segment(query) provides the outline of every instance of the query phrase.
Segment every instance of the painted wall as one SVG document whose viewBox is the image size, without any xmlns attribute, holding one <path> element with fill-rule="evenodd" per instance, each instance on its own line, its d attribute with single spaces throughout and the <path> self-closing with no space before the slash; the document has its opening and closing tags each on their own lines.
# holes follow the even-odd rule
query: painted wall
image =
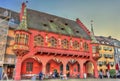
<svg viewBox="0 0 120 81">
<path fill-rule="evenodd" d="M 115 64 L 114 57 L 114 47 L 113 46 L 105 45 L 100 45 L 99 50 L 100 56 L 101 56 L 98 60 L 98 70 L 102 69 L 105 73 L 107 68 L 108 69 L 107 65 L 106 65 L 107 64 L 110 62 L 113 62 L 114 64 L 112 67 L 110 64 L 110 69 L 115 69 Z M 113 57 L 112 58 L 108 57 L 105 57 L 105 53 L 107 55 L 112 55 Z M 102 62 L 102 66 L 99 66 L 99 61 L 101 61 Z M 106 62 L 106 64 L 105 63 L 104 65 L 104 62 Z"/>
</svg>

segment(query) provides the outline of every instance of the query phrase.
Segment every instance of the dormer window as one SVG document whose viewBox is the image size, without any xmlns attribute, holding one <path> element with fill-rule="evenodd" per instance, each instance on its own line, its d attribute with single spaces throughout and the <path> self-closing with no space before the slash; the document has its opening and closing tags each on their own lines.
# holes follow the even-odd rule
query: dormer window
<svg viewBox="0 0 120 81">
<path fill-rule="evenodd" d="M 51 24 L 53 21 L 54 20 L 50 20 Z"/>
<path fill-rule="evenodd" d="M 79 31 L 76 31 L 76 33 L 79 33 Z"/>
<path fill-rule="evenodd" d="M 68 23 L 65 23 L 65 25 L 68 25 Z"/>
<path fill-rule="evenodd" d="M 64 30 L 64 28 L 61 28 L 61 30 Z"/>
<path fill-rule="evenodd" d="M 46 27 L 47 25 L 48 24 L 44 24 L 42 25 Z"/>
</svg>

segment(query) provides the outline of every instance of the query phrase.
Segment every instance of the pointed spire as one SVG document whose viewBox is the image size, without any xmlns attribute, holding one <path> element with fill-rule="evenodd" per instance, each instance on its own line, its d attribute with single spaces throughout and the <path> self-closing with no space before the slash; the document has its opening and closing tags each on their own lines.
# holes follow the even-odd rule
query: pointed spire
<svg viewBox="0 0 120 81">
<path fill-rule="evenodd" d="M 91 20 L 91 32 L 94 36 L 93 24 L 93 20 Z"/>
<path fill-rule="evenodd" d="M 26 5 L 23 1 L 22 6 L 22 8 L 20 14 L 20 23 L 18 29 L 19 30 L 28 30 L 27 25 L 27 14 Z"/>
<path fill-rule="evenodd" d="M 93 27 L 93 20 L 91 20 L 91 37 L 92 43 L 98 43 L 95 37 Z"/>
</svg>

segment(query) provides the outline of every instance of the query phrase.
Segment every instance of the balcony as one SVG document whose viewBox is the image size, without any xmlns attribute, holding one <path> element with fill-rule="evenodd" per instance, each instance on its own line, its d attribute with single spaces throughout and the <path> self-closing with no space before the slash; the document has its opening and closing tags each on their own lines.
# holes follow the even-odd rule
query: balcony
<svg viewBox="0 0 120 81">
<path fill-rule="evenodd" d="M 22 56 L 28 53 L 29 52 L 29 48 L 28 45 L 26 45 L 14 44 L 13 48 L 13 52 L 14 51 L 16 55 L 22 55 Z"/>
<path fill-rule="evenodd" d="M 90 57 L 90 53 L 88 52 L 81 51 L 73 50 L 59 49 L 47 47 L 39 46 L 37 46 L 33 49 L 36 49 L 34 51 L 41 53 L 47 54 L 51 55 L 50 54 L 54 55 L 58 55 L 65 56 L 63 55 L 67 56 L 71 56 L 85 58 L 89 58 Z"/>
</svg>

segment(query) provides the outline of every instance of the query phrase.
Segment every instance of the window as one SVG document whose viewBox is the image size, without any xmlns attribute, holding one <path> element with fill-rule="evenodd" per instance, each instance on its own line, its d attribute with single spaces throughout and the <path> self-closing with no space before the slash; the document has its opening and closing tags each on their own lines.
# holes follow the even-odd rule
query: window
<svg viewBox="0 0 120 81">
<path fill-rule="evenodd" d="M 62 48 L 64 49 L 68 49 L 69 47 L 68 41 L 65 39 L 63 40 L 62 41 Z"/>
<path fill-rule="evenodd" d="M 64 30 L 64 28 L 61 28 L 61 30 Z"/>
<path fill-rule="evenodd" d="M 100 59 L 102 56 L 102 54 L 99 54 Z"/>
<path fill-rule="evenodd" d="M 48 42 L 48 46 L 51 47 L 56 47 L 57 45 L 57 41 L 54 37 L 50 37 L 52 38 L 49 38 Z"/>
<path fill-rule="evenodd" d="M 32 72 L 33 70 L 33 63 L 31 62 L 27 62 L 26 65 L 26 72 Z"/>
<path fill-rule="evenodd" d="M 18 43 L 19 41 L 18 42 L 19 38 L 19 34 L 16 34 L 15 39 L 15 43 Z"/>
<path fill-rule="evenodd" d="M 92 46 L 92 52 L 95 53 L 96 53 L 96 46 Z"/>
<path fill-rule="evenodd" d="M 73 44 L 73 49 L 75 50 L 79 50 L 79 46 L 80 47 L 78 42 L 76 41 L 74 41 Z"/>
<path fill-rule="evenodd" d="M 48 24 L 43 24 L 44 27 L 48 26 L 46 25 Z"/>
<path fill-rule="evenodd" d="M 36 36 L 35 35 L 34 41 L 34 45 L 37 46 L 42 46 L 44 44 L 44 40 L 42 36 L 40 35 Z"/>
<path fill-rule="evenodd" d="M 50 20 L 51 23 L 55 21 L 51 20 Z"/>
<path fill-rule="evenodd" d="M 25 45 L 28 45 L 28 40 L 29 36 L 27 35 L 25 35 Z"/>
<path fill-rule="evenodd" d="M 22 44 L 26 44 L 28 42 L 24 42 L 26 41 L 26 35 L 24 34 L 16 34 L 15 38 L 15 42 L 18 43 Z"/>
<path fill-rule="evenodd" d="M 84 46 L 84 51 L 88 51 L 88 44 L 86 42 L 82 45 Z"/>
</svg>

